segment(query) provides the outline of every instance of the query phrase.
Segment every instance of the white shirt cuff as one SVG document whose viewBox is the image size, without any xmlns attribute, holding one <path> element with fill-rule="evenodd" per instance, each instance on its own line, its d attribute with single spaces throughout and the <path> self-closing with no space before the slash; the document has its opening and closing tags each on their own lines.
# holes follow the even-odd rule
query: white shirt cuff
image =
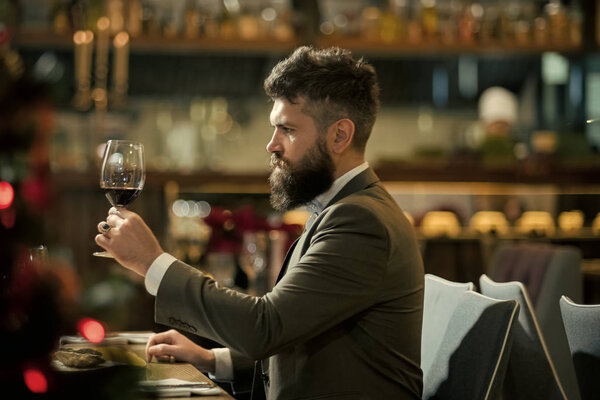
<svg viewBox="0 0 600 400">
<path fill-rule="evenodd" d="M 174 261 L 177 259 L 171 255 L 167 253 L 163 253 L 155 259 L 147 271 L 145 278 L 145 287 L 149 294 L 156 296 L 158 289 L 163 278 L 167 270 Z"/>
<path fill-rule="evenodd" d="M 231 381 L 234 377 L 233 370 L 233 364 L 229 348 L 214 348 L 210 350 L 212 350 L 214 354 L 215 358 L 215 372 L 208 374 L 210 379 L 215 380 L 227 380 Z"/>
</svg>

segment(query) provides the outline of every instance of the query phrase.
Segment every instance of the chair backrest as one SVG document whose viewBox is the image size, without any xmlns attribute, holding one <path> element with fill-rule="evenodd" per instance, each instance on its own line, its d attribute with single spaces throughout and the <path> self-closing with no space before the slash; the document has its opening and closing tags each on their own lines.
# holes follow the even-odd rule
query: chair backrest
<svg viewBox="0 0 600 400">
<path fill-rule="evenodd" d="M 528 291 L 541 332 L 565 393 L 569 399 L 579 399 L 579 393 L 575 371 L 570 356 L 569 348 L 560 313 L 559 300 L 562 295 L 566 295 L 577 301 L 581 301 L 583 290 L 583 279 L 581 271 L 581 252 L 578 248 L 570 246 L 553 246 L 545 244 L 526 243 L 504 245 L 499 247 L 494 254 L 490 268 L 490 278 L 497 282 L 518 281 L 523 282 Z"/>
<path fill-rule="evenodd" d="M 439 334 L 445 330 L 449 322 L 451 316 L 461 299 L 461 295 L 465 292 L 474 290 L 474 285 L 472 282 L 464 283 L 453 282 L 442 278 L 432 274 L 425 274 L 424 297 L 424 305 L 422 329 L 421 352 L 421 367 L 424 373 L 428 371 L 439 348 L 444 335 Z"/>
<path fill-rule="evenodd" d="M 515 300 L 499 301 L 471 291 L 465 291 L 459 295 L 459 300 L 451 313 L 446 328 L 436 332 L 441 338 L 441 342 L 428 369 L 424 371 L 423 399 L 495 399 L 499 393 L 504 376 L 512 342 L 512 326 L 518 312 L 518 304 Z M 439 310 L 429 309 L 429 318 L 441 317 L 446 318 L 447 307 L 439 307 Z"/>
<path fill-rule="evenodd" d="M 600 395 L 600 304 L 592 305 L 585 305 L 576 303 L 566 296 L 562 296 L 560 300 L 560 307 L 569 346 L 573 361 L 581 395 L 582 400 L 597 399 Z"/>
<path fill-rule="evenodd" d="M 480 277 L 479 287 L 482 294 L 489 297 L 500 300 L 508 300 L 513 299 L 519 302 L 519 316 L 514 328 L 514 338 L 503 388 L 504 398 L 514 400 L 527 399 L 532 400 L 567 399 L 546 346 L 540 330 L 529 298 L 526 289 L 522 283 L 517 281 L 502 283 L 494 282 L 485 274 Z"/>
</svg>

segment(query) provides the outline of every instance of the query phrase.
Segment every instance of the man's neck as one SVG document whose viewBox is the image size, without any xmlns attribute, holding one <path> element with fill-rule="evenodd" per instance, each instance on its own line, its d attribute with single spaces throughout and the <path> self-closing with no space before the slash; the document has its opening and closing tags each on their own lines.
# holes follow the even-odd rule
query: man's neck
<svg viewBox="0 0 600 400">
<path fill-rule="evenodd" d="M 342 176 L 349 171 L 364 163 L 365 159 L 363 154 L 357 154 L 355 155 L 346 157 L 342 159 L 339 159 L 335 169 L 334 176 L 334 180 Z"/>
</svg>

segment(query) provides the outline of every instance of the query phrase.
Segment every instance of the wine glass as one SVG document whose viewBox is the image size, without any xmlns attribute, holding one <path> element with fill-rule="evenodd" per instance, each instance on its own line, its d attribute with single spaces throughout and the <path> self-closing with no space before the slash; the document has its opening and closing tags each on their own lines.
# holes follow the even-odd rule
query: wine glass
<svg viewBox="0 0 600 400">
<path fill-rule="evenodd" d="M 137 198 L 145 183 L 145 169 L 143 145 L 138 142 L 123 140 L 108 140 L 103 157 L 100 184 L 100 188 L 104 191 L 107 198 L 114 208 L 125 207 Z M 107 251 L 93 252 L 93 256 L 108 257 L 113 257 Z"/>
</svg>

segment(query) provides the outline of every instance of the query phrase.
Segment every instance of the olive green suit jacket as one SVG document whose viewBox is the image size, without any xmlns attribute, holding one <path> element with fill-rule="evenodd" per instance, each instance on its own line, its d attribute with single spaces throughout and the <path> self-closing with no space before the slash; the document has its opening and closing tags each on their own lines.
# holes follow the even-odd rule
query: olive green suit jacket
<svg viewBox="0 0 600 400">
<path fill-rule="evenodd" d="M 279 280 L 271 292 L 261 297 L 250 296 L 221 286 L 198 270 L 177 261 L 168 269 L 158 289 L 155 314 L 155 321 L 203 336 L 223 344 L 253 360 L 264 360 L 263 367 L 268 374 L 266 389 L 268 399 L 420 399 L 422 391 L 422 372 L 420 368 L 420 350 L 424 281 L 423 266 L 413 229 L 396 203 L 380 183 L 374 172 L 369 168 L 354 178 L 340 191 L 296 242 L 287 254 Z"/>
</svg>

